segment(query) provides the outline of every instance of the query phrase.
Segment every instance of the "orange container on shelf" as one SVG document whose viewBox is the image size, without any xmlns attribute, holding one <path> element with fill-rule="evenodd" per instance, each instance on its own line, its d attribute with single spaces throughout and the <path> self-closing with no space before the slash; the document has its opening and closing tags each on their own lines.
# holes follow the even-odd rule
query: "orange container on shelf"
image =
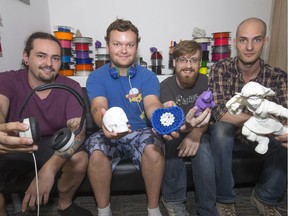
<svg viewBox="0 0 288 216">
<path fill-rule="evenodd" d="M 75 66 L 75 70 L 80 71 L 88 71 L 86 70 L 91 71 L 93 70 L 93 65 L 91 64 L 76 64 Z"/>
<path fill-rule="evenodd" d="M 64 70 L 60 70 L 59 73 L 60 75 L 67 76 L 74 76 L 74 70 L 72 69 L 68 69 Z"/>
<path fill-rule="evenodd" d="M 73 33 L 69 32 L 65 32 L 55 31 L 54 33 L 55 37 L 59 40 L 69 40 L 71 41 L 73 37 Z"/>
</svg>

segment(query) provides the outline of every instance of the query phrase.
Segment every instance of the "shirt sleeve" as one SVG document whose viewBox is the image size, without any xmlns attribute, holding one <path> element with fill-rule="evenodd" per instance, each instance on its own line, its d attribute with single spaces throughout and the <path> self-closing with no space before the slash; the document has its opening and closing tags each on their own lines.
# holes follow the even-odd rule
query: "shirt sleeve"
<svg viewBox="0 0 288 216">
<path fill-rule="evenodd" d="M 212 90 L 214 98 L 214 103 L 215 101 L 216 106 L 212 111 L 212 116 L 214 121 L 218 121 L 228 110 L 226 107 L 226 102 L 232 97 L 230 93 L 228 85 L 227 85 L 230 81 L 224 78 L 223 74 L 225 69 L 219 64 L 215 63 L 211 68 L 209 75 L 209 88 Z M 227 93 L 228 94 L 230 95 L 228 97 Z"/>
</svg>

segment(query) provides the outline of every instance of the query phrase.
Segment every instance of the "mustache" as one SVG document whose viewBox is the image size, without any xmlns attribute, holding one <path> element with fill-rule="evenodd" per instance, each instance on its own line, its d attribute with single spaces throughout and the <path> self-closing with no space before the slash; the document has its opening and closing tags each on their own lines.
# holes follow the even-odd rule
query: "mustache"
<svg viewBox="0 0 288 216">
<path fill-rule="evenodd" d="M 50 70 L 51 72 L 55 71 L 53 67 L 51 66 L 46 65 L 38 67 L 42 70 Z"/>
<path fill-rule="evenodd" d="M 183 71 L 187 71 L 194 72 L 196 71 L 192 68 L 184 68 L 180 70 Z"/>
</svg>

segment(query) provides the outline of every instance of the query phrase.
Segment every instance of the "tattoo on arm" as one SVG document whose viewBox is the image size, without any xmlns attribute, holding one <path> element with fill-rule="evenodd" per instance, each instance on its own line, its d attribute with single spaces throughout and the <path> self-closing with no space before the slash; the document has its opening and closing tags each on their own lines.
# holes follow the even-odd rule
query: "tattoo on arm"
<svg viewBox="0 0 288 216">
<path fill-rule="evenodd" d="M 72 146 L 68 148 L 65 152 L 62 152 L 56 151 L 55 154 L 65 159 L 69 159 L 77 150 L 82 144 L 85 139 L 85 123 L 80 133 L 76 136 L 75 137 Z M 67 121 L 67 125 L 68 129 L 69 129 L 73 132 L 75 132 L 80 126 L 80 124 L 81 118 L 74 118 Z"/>
<path fill-rule="evenodd" d="M 94 114 L 98 111 L 97 107 L 96 107 L 92 109 L 91 112 L 92 116 L 94 116 Z"/>
</svg>

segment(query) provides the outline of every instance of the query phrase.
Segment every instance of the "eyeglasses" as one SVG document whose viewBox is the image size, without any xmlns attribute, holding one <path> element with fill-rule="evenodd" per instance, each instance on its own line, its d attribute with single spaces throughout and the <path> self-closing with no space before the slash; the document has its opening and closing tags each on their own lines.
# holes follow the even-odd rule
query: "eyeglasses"
<svg viewBox="0 0 288 216">
<path fill-rule="evenodd" d="M 200 59 L 196 58 L 187 59 L 182 57 L 175 60 L 180 64 L 187 64 L 189 60 L 189 63 L 195 65 L 199 63 L 200 61 Z"/>
</svg>

